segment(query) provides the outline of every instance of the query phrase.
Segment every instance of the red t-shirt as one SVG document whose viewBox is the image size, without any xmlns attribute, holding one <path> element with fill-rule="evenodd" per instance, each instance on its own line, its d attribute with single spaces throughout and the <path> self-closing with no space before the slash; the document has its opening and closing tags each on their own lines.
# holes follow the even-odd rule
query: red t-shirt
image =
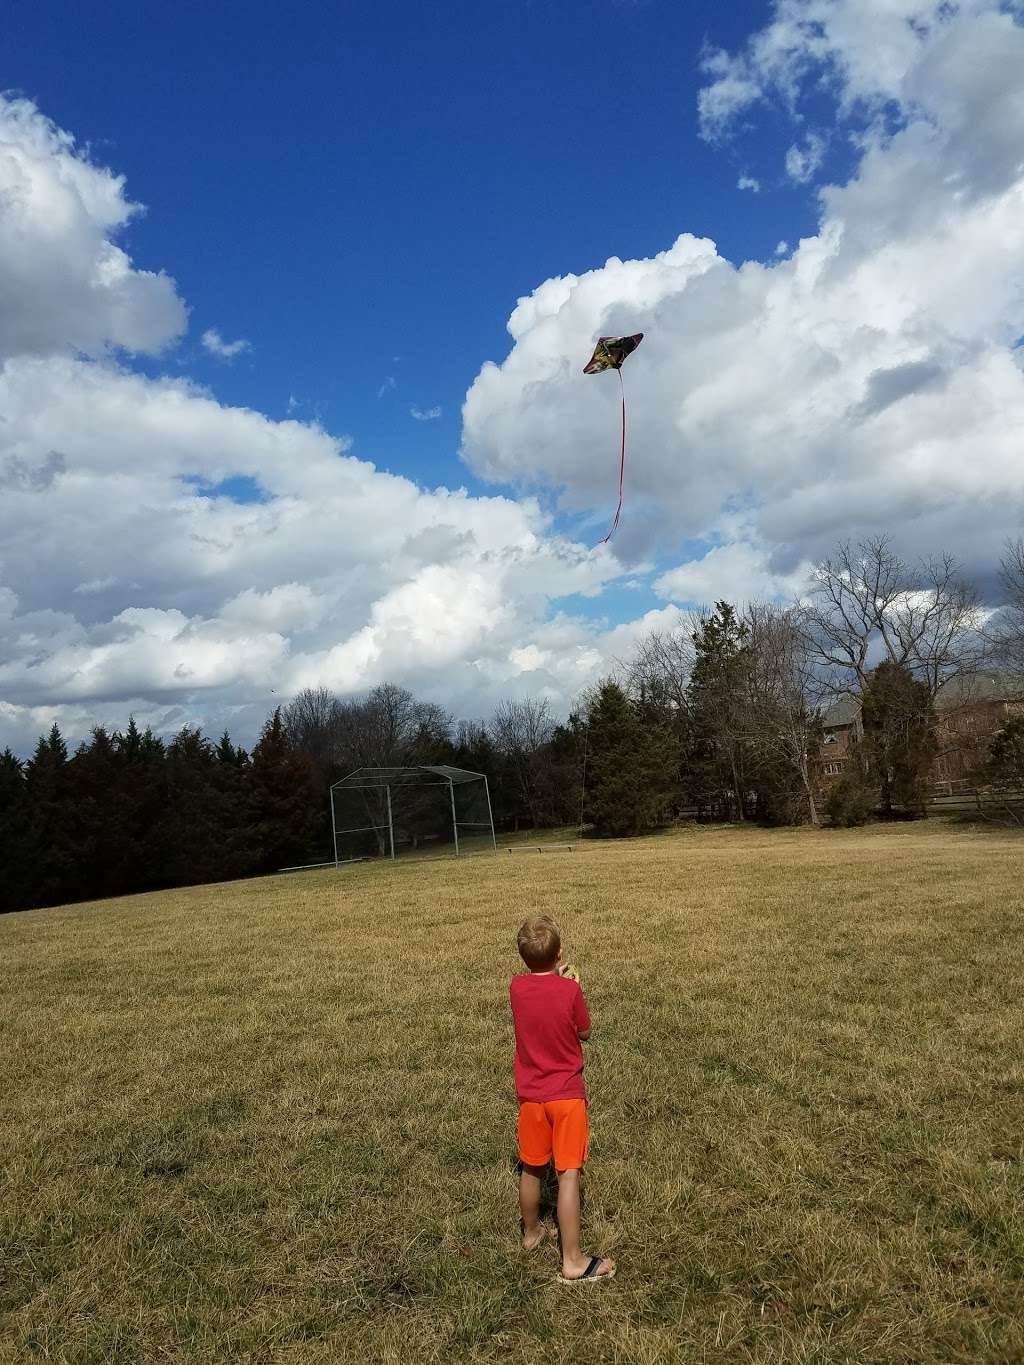
<svg viewBox="0 0 1024 1365">
<path fill-rule="evenodd" d="M 579 983 L 552 973 L 515 976 L 510 983 L 510 997 L 516 1040 L 515 1063 L 516 1092 L 520 1101 L 544 1102 L 564 1098 L 587 1098 L 583 1077 L 583 1057 L 579 1034 L 590 1029 L 591 1021 Z"/>
</svg>

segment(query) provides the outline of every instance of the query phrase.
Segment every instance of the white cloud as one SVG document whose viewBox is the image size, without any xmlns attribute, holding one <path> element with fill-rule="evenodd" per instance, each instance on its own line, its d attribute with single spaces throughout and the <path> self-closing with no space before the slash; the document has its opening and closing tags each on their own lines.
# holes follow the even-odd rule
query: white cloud
<svg viewBox="0 0 1024 1365">
<path fill-rule="evenodd" d="M 112 575 L 102 578 L 95 578 L 76 585 L 72 590 L 73 595 L 86 596 L 98 595 L 116 586 L 119 581 L 116 576 Z"/>
<path fill-rule="evenodd" d="M 561 633 L 550 634 L 551 603 L 563 595 L 594 593 L 622 571 L 614 555 L 554 537 L 536 503 L 423 488 L 352 456 L 349 441 L 313 423 L 272 420 L 252 410 L 226 407 L 188 380 L 146 377 L 115 361 L 113 349 L 171 341 L 184 325 L 185 311 L 167 278 L 133 271 L 124 256 L 117 288 L 95 263 L 111 259 L 107 234 L 132 213 L 119 178 L 95 168 L 30 106 L 2 104 L 0 152 L 0 289 L 27 274 L 44 300 L 46 326 L 29 316 L 0 318 L 0 490 L 0 742 L 27 749 L 40 729 L 58 720 L 75 741 L 95 722 L 123 724 L 128 712 L 164 731 L 198 719 L 214 730 L 225 723 L 249 742 L 270 704 L 310 681 L 357 690 L 391 677 L 472 714 L 484 713 L 521 674 L 510 652 L 535 635 L 546 661 L 537 685 L 563 701 L 596 664 L 600 630 L 559 617 Z M 261 489 L 261 501 L 236 502 L 227 491 L 236 480 Z M 211 329 L 215 349 L 239 351 Z M 10 192 L 20 174 L 29 189 Z"/>
<path fill-rule="evenodd" d="M 579 374 L 595 335 L 643 330 L 646 340 L 624 369 L 629 415 L 625 508 L 615 544 L 625 558 L 688 540 L 741 545 L 747 564 L 783 580 L 845 535 L 891 529 L 908 553 L 947 548 L 975 566 L 990 570 L 1002 537 L 1018 533 L 1024 506 L 1016 432 L 1024 426 L 1024 377 L 1012 344 L 1024 331 L 1024 29 L 994 3 L 924 7 L 922 25 L 906 23 L 911 7 L 855 0 L 787 0 L 776 8 L 776 21 L 736 58 L 716 56 L 703 108 L 714 132 L 767 94 L 797 105 L 804 82 L 818 93 L 830 81 L 840 114 L 855 124 L 860 156 L 847 183 L 821 189 L 819 228 L 782 260 L 733 265 L 709 241 L 684 234 L 665 253 L 546 281 L 518 304 L 508 323 L 513 347 L 503 363 L 484 365 L 464 402 L 463 456 L 479 475 L 516 486 L 557 488 L 561 507 L 601 525 L 614 503 L 617 479 L 618 385 Z M 674 585 L 696 588 L 693 565 Z M 722 568 L 723 549 L 705 568 Z"/>
<path fill-rule="evenodd" d="M 0 696 L 9 708 L 0 719 L 0 742 L 28 743 L 44 707 L 73 730 L 90 717 L 197 718 L 242 729 L 258 724 L 273 690 L 279 698 L 313 682 L 356 690 L 391 677 L 462 705 L 471 714 L 486 710 L 518 674 L 509 652 L 543 627 L 554 596 L 594 591 L 621 571 L 615 558 L 550 536 L 536 504 L 419 487 L 346 454 L 344 443 L 314 426 L 225 407 L 181 380 L 152 380 L 111 366 L 52 357 L 11 362 L 0 376 L 0 405 L 10 420 L 0 428 L 0 444 L 15 439 L 30 466 L 36 450 L 61 449 L 66 467 L 45 490 L 19 485 L 0 501 L 0 539 L 5 547 L 0 593 L 11 609 L 0 613 Z M 214 487 L 233 475 L 253 479 L 267 498 L 254 504 L 203 495 L 187 475 Z M 579 675 L 552 663 L 543 683 L 561 696 Z M 574 640 L 565 644 L 575 659 L 581 651 Z"/>
<path fill-rule="evenodd" d="M 206 350 L 217 358 L 229 362 L 242 353 L 251 350 L 251 343 L 247 340 L 241 338 L 231 342 L 225 341 L 217 328 L 212 327 L 204 331 L 201 338 L 201 343 Z"/>
<path fill-rule="evenodd" d="M 410 414 L 416 421 L 426 422 L 438 419 L 442 414 L 442 410 L 440 406 L 434 406 L 424 410 L 414 406 L 410 408 Z"/>
<path fill-rule="evenodd" d="M 790 244 L 784 239 L 778 242 L 775 249 L 775 256 L 784 256 L 788 254 L 790 250 Z"/>
<path fill-rule="evenodd" d="M 761 189 L 761 184 L 759 180 L 751 176 L 744 174 L 739 177 L 737 184 L 738 189 L 755 193 L 759 193 Z"/>
<path fill-rule="evenodd" d="M 0 332 L 0 361 L 14 356 L 77 352 L 97 356 L 117 347 L 130 352 L 157 353 L 176 340 L 184 330 L 187 314 L 170 277 L 136 269 L 116 238 L 141 208 L 124 197 L 124 179 L 90 161 L 69 136 L 41 115 L 29 101 L 0 95 Z"/>
<path fill-rule="evenodd" d="M 169 278 L 136 270 L 113 240 L 134 211 L 117 176 L 94 166 L 29 105 L 2 104 L 0 129 L 0 293 L 13 301 L 0 320 L 0 742 L 24 746 L 55 718 L 76 738 L 94 721 L 123 722 L 128 711 L 164 730 L 198 718 L 250 740 L 271 701 L 310 681 L 360 689 L 390 676 L 473 716 L 516 688 L 563 703 L 628 652 L 638 633 L 676 621 L 686 599 L 791 592 L 807 564 L 844 535 L 892 529 L 905 552 L 945 548 L 986 566 L 1024 514 L 1017 433 L 1024 425 L 1024 373 L 1012 344 L 1024 331 L 1024 32 L 993 3 L 918 6 L 862 0 L 785 0 L 743 53 L 713 55 L 702 110 L 708 134 L 723 135 L 765 98 L 798 108 L 803 88 L 831 89 L 859 156 L 848 181 L 819 190 L 819 228 L 782 259 L 733 265 L 708 241 L 684 233 L 662 254 L 545 281 L 512 312 L 508 359 L 482 368 L 464 403 L 464 457 L 478 474 L 516 488 L 539 488 L 603 533 L 618 489 L 618 389 L 613 376 L 579 373 L 597 334 L 645 331 L 644 344 L 624 369 L 630 419 L 623 523 L 612 545 L 596 551 L 554 532 L 537 501 L 420 487 L 352 456 L 350 443 L 318 426 L 223 406 L 190 382 L 132 374 L 116 353 L 169 345 L 183 330 L 186 311 Z M 572 616 L 571 594 L 595 594 L 661 547 L 671 555 L 656 581 L 666 606 L 622 626 Z M 264 501 L 241 504 L 205 491 L 242 476 L 264 490 Z"/>
<path fill-rule="evenodd" d="M 793 571 L 778 573 L 772 569 L 767 551 L 748 542 L 737 541 L 710 548 L 702 557 L 690 560 L 661 575 L 653 585 L 662 598 L 685 605 L 712 605 L 721 598 L 735 605 L 744 605 L 752 601 L 773 598 L 787 599 L 799 596 L 805 588 L 811 569 L 811 564 L 800 565 Z"/>
<path fill-rule="evenodd" d="M 858 105 L 878 112 L 887 100 L 903 100 L 908 74 L 920 61 L 921 47 L 949 30 L 951 21 L 969 22 L 1000 10 L 995 0 L 965 0 L 956 8 L 945 0 L 783 0 L 773 0 L 771 22 L 753 35 L 738 53 L 712 50 L 705 56 L 704 69 L 711 79 L 698 98 L 702 134 L 708 138 L 720 137 L 734 129 L 738 116 L 764 100 L 774 99 L 793 110 L 805 85 L 835 89 L 844 112 Z"/>
<path fill-rule="evenodd" d="M 377 390 L 377 398 L 381 400 L 389 391 L 394 390 L 397 386 L 397 382 L 395 376 L 387 376 Z"/>
<path fill-rule="evenodd" d="M 785 160 L 785 167 L 788 177 L 796 183 L 801 184 L 809 182 L 819 169 L 823 161 L 826 148 L 826 139 L 819 134 L 812 132 L 806 136 L 803 147 L 795 144 L 788 149 Z"/>
<path fill-rule="evenodd" d="M 729 128 L 737 114 L 762 98 L 762 90 L 748 61 L 719 50 L 707 52 L 703 65 L 705 71 L 715 79 L 699 95 L 699 116 L 702 135 L 707 138 L 714 138 Z"/>
</svg>

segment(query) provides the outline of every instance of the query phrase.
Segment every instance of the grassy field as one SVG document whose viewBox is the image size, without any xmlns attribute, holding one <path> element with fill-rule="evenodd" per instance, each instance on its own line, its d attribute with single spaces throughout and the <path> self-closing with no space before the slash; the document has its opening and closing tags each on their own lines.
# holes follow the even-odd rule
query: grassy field
<svg viewBox="0 0 1024 1365">
<path fill-rule="evenodd" d="M 0 1361 L 231 1362 L 933 1362 L 1024 1361 L 1024 1270 L 1022 838 L 933 824 L 830 833 L 703 830 L 564 853 L 351 867 L 0 918 L 0 1035 L 3 1041 Z M 596 1025 L 587 1063 L 594 1131 L 585 1208 L 588 1248 L 616 1256 L 619 1276 L 607 1286 L 559 1288 L 553 1239 L 530 1257 L 517 1250 L 508 982 L 519 920 L 532 909 L 555 914 L 581 973 Z"/>
</svg>

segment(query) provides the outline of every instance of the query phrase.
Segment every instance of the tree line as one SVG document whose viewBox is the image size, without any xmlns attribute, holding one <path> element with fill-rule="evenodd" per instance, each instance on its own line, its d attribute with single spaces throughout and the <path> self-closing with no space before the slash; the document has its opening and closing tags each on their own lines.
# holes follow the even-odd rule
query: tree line
<svg viewBox="0 0 1024 1365">
<path fill-rule="evenodd" d="M 995 619 L 983 613 L 979 597 L 948 555 L 910 564 L 882 537 L 842 546 L 815 568 L 807 593 L 797 602 L 736 605 L 724 601 L 694 613 L 672 630 L 651 633 L 559 723 L 543 698 L 506 699 L 488 721 L 457 721 L 441 706 L 388 682 L 355 699 L 308 688 L 269 717 L 250 755 L 224 734 L 216 744 L 191 726 L 167 741 L 129 721 L 123 732 L 98 728 L 71 754 L 56 724 L 23 763 L 9 749 L 0 756 L 0 911 L 253 875 L 331 857 L 328 787 L 355 768 L 449 764 L 488 776 L 496 826 L 501 830 L 581 825 L 597 836 L 634 835 L 680 819 L 856 823 L 876 812 L 911 815 L 923 812 L 929 772 L 937 750 L 936 701 L 943 688 L 968 686 L 981 669 L 996 665 L 1024 675 L 1024 543 L 1008 547 L 1002 566 L 1005 605 Z M 842 779 L 826 793 L 821 782 L 824 715 L 840 699 L 857 714 L 856 736 Z M 1024 787 L 1024 724 L 1013 721 L 995 738 L 983 778 L 995 784 Z"/>
<path fill-rule="evenodd" d="M 315 806 L 314 775 L 309 761 L 291 745 L 275 711 L 250 754 L 232 744 L 226 732 L 216 745 L 190 726 L 166 743 L 130 719 L 124 732 L 111 733 L 99 726 L 71 755 L 57 725 L 40 738 L 31 757 L 22 764 L 8 748 L 0 757 L 0 911 L 241 877 L 273 870 L 306 853 L 314 836 Z"/>
</svg>

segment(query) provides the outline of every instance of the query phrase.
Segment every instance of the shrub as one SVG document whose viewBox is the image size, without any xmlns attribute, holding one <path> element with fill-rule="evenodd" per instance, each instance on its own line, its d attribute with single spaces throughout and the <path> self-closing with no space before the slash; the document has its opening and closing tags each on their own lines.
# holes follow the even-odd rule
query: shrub
<svg viewBox="0 0 1024 1365">
<path fill-rule="evenodd" d="M 875 791 L 867 785 L 859 772 L 853 771 L 843 775 L 827 795 L 826 810 L 831 823 L 835 827 L 861 826 L 874 816 L 877 798 Z"/>
</svg>

